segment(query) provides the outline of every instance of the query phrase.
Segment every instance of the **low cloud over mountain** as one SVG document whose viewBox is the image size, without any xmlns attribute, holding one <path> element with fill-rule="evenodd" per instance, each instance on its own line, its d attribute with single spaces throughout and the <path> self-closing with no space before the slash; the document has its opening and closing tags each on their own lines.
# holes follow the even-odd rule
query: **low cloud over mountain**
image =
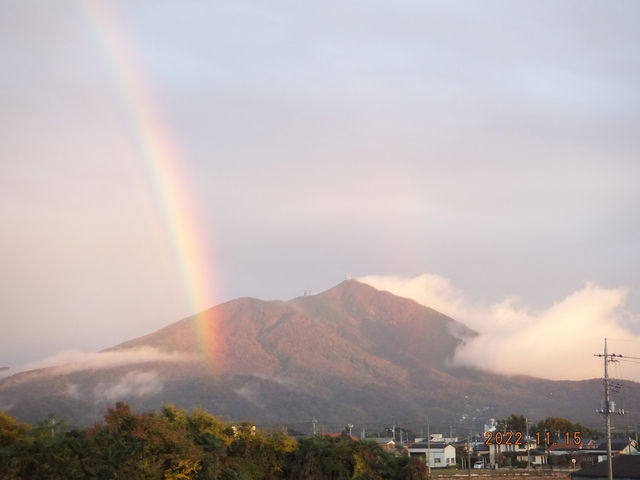
<svg viewBox="0 0 640 480">
<path fill-rule="evenodd" d="M 29 375 L 21 376 L 22 381 L 37 378 L 42 375 L 51 376 L 63 375 L 84 370 L 96 370 L 112 368 L 127 365 L 132 365 L 149 362 L 183 362 L 195 359 L 194 355 L 176 351 L 168 352 L 149 346 L 143 346 L 138 348 L 124 349 L 116 351 L 108 351 L 96 353 L 90 353 L 73 350 L 64 351 L 38 361 L 0 371 L 0 379 L 22 372 L 29 371 Z"/>
<path fill-rule="evenodd" d="M 630 314 L 624 310 L 628 289 L 624 287 L 607 289 L 588 282 L 579 290 L 545 308 L 536 310 L 528 308 L 515 298 L 508 298 L 498 303 L 487 305 L 474 304 L 447 279 L 436 275 L 425 274 L 414 278 L 391 276 L 370 276 L 359 278 L 362 282 L 403 297 L 410 298 L 424 305 L 428 305 L 443 313 L 459 320 L 479 332 L 478 336 L 468 340 L 455 353 L 454 364 L 472 366 L 503 374 L 514 375 L 522 374 L 558 380 L 579 380 L 599 376 L 603 363 L 591 354 L 602 352 L 604 338 L 613 339 L 611 343 L 618 353 L 636 356 L 631 341 L 640 342 L 640 336 L 633 333 L 629 327 Z M 640 369 L 632 368 L 625 371 L 627 378 L 640 381 Z M 525 351 L 536 361 L 522 362 L 513 360 L 521 356 Z"/>
</svg>

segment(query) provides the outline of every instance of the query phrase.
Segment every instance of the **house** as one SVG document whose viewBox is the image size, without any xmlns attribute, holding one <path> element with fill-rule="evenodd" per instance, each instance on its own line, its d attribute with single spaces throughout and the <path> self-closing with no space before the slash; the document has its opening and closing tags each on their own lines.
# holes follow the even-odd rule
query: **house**
<svg viewBox="0 0 640 480">
<path fill-rule="evenodd" d="M 612 476 L 614 480 L 636 480 L 640 479 L 640 455 L 622 455 L 612 457 Z M 596 464 L 591 465 L 570 474 L 571 480 L 606 480 L 608 477 L 608 463 L 604 461 Z"/>
<path fill-rule="evenodd" d="M 589 463 L 591 464 L 596 463 L 606 458 L 606 445 L 604 451 L 598 449 L 597 443 L 593 440 L 586 441 L 585 440 L 577 444 L 572 439 L 569 442 L 563 441 L 554 442 L 554 444 L 549 446 L 549 455 L 551 464 L 556 464 L 558 456 L 569 456 L 579 464 Z"/>
<path fill-rule="evenodd" d="M 515 440 L 510 440 L 508 444 L 506 441 L 496 441 L 497 434 L 493 441 L 488 446 L 485 442 L 482 449 L 478 446 L 477 452 L 482 458 L 486 457 L 488 461 L 486 464 L 493 466 L 501 463 L 502 459 L 506 457 L 511 459 L 511 464 L 515 461 L 527 461 L 528 458 L 527 451 L 532 450 L 540 451 L 536 450 L 538 446 L 535 439 L 532 437 L 525 438 L 524 436 Z M 547 455 L 543 451 L 542 454 L 531 455 L 531 465 L 545 465 L 547 462 Z"/>
<path fill-rule="evenodd" d="M 351 435 L 346 434 L 345 432 L 340 432 L 342 433 L 322 433 L 321 435 L 322 437 L 337 438 L 349 438 L 353 440 L 358 441 L 359 439 L 358 437 Z"/>
<path fill-rule="evenodd" d="M 605 461 L 607 457 L 607 448 L 606 441 L 596 445 L 595 441 L 592 440 L 588 442 L 584 442 L 580 445 L 568 444 L 564 442 L 559 442 L 550 447 L 549 452 L 550 457 L 554 457 L 568 455 L 578 463 L 583 463 L 595 464 Z M 612 439 L 612 456 L 615 457 L 621 455 L 638 455 L 637 445 L 635 441 L 622 439 Z"/>
<path fill-rule="evenodd" d="M 444 468 L 456 464 L 456 450 L 454 446 L 443 442 L 432 442 L 429 446 L 427 442 L 419 442 L 408 447 L 409 456 L 414 457 L 422 457 L 426 463 L 432 468 Z M 427 455 L 429 455 L 429 462 L 427 463 Z"/>
<path fill-rule="evenodd" d="M 638 454 L 637 444 L 634 440 L 618 439 L 611 439 L 612 456 L 616 456 L 621 454 L 634 455 Z M 607 446 L 606 441 L 598 445 L 597 449 L 606 452 L 607 450 Z"/>
<path fill-rule="evenodd" d="M 385 450 L 387 451 L 391 451 L 395 450 L 395 442 L 393 438 L 387 437 L 389 438 L 374 438 L 373 440 Z"/>
<path fill-rule="evenodd" d="M 506 451 L 501 454 L 505 457 L 510 460 L 509 465 L 511 466 L 515 465 L 515 462 L 525 462 L 530 461 L 532 466 L 542 466 L 547 464 L 548 456 L 546 452 L 542 450 L 538 449 L 531 449 L 528 451 Z"/>
<path fill-rule="evenodd" d="M 559 441 L 549 446 L 549 450 L 551 454 L 558 455 L 570 454 L 584 450 L 592 450 L 597 448 L 597 444 L 594 440 L 582 441 L 577 445 L 571 438 L 569 442 L 563 441 Z"/>
<path fill-rule="evenodd" d="M 475 449 L 476 455 L 483 461 L 484 465 L 490 465 L 490 450 L 489 446 L 484 443 L 479 443 Z"/>
</svg>

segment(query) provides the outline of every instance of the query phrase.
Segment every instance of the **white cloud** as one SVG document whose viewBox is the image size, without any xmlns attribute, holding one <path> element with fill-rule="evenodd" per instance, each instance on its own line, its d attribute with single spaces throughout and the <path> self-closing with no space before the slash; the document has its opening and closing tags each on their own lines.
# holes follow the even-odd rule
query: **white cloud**
<svg viewBox="0 0 640 480">
<path fill-rule="evenodd" d="M 96 386 L 93 393 L 96 398 L 110 402 L 122 400 L 126 397 L 137 397 L 156 394 L 161 392 L 163 388 L 163 384 L 158 377 L 158 373 L 153 371 L 147 372 L 134 371 L 128 373 L 117 382 L 113 384 L 102 382 Z"/>
<path fill-rule="evenodd" d="M 263 396 L 261 395 L 260 390 L 259 384 L 255 383 L 247 383 L 239 388 L 234 390 L 235 393 L 244 398 L 255 405 L 261 408 L 265 408 L 266 405 L 263 400 Z"/>
<path fill-rule="evenodd" d="M 7 377 L 21 372 L 32 371 L 26 380 L 31 380 L 46 375 L 54 376 L 68 374 L 79 371 L 112 368 L 126 365 L 150 362 L 181 362 L 193 360 L 193 355 L 180 352 L 165 352 L 152 347 L 140 347 L 129 349 L 95 353 L 91 353 L 74 350 L 63 351 L 38 361 L 7 369 L 0 372 L 0 378 Z"/>
<path fill-rule="evenodd" d="M 424 274 L 412 278 L 390 275 L 374 275 L 362 277 L 357 280 L 381 290 L 385 290 L 402 297 L 409 298 L 458 320 L 473 328 L 472 323 L 464 320 L 467 315 L 471 312 L 466 298 L 463 292 L 457 288 L 446 278 L 432 274 Z"/>
<path fill-rule="evenodd" d="M 81 398 L 80 387 L 78 384 L 72 384 L 74 383 L 70 384 L 69 385 L 67 391 L 67 395 L 72 398 L 76 400 L 80 399 Z"/>
<path fill-rule="evenodd" d="M 455 359 L 456 364 L 472 366 L 509 375 L 522 374 L 557 380 L 593 378 L 603 375 L 598 368 L 602 361 L 592 355 L 602 351 L 604 338 L 614 339 L 611 343 L 616 349 L 628 346 L 628 340 L 640 341 L 640 336 L 635 335 L 626 328 L 623 322 L 628 313 L 624 311 L 628 290 L 624 287 L 609 289 L 590 283 L 585 284 L 583 288 L 546 308 L 535 311 L 527 308 L 514 299 L 508 299 L 492 305 L 479 305 L 471 303 L 462 291 L 454 287 L 448 279 L 434 275 L 426 274 L 413 278 L 406 278 L 394 276 L 369 276 L 358 279 L 377 288 L 408 298 L 435 309 L 467 325 L 480 333 L 478 337 L 467 341 L 466 345 L 458 350 Z M 625 377 L 640 381 L 640 368 L 626 368 Z M 626 352 L 615 350 L 622 355 Z"/>
</svg>

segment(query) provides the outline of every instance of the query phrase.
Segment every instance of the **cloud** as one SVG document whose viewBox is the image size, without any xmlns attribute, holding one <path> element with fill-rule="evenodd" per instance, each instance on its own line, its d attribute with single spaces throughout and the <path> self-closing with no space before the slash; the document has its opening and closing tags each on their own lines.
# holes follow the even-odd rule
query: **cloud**
<svg viewBox="0 0 640 480">
<path fill-rule="evenodd" d="M 379 275 L 372 275 L 359 278 L 359 281 L 370 285 L 380 290 L 385 290 L 402 297 L 409 298 L 458 320 L 473 328 L 470 322 L 466 322 L 464 318 L 471 313 L 468 303 L 463 292 L 457 288 L 446 278 L 432 274 L 424 274 L 413 278 L 390 275 L 385 276 Z"/>
<path fill-rule="evenodd" d="M 128 373 L 116 383 L 112 384 L 101 382 L 96 386 L 93 393 L 96 398 L 110 402 L 120 401 L 126 397 L 137 397 L 156 394 L 161 392 L 163 388 L 163 383 L 158 377 L 158 373 L 153 371 L 146 372 L 134 371 Z"/>
<path fill-rule="evenodd" d="M 629 341 L 640 341 L 640 336 L 633 334 L 623 325 L 629 314 L 624 310 L 629 290 L 625 287 L 607 289 L 588 282 L 579 290 L 543 309 L 537 310 L 529 309 L 512 297 L 491 305 L 473 304 L 463 292 L 452 285 L 448 279 L 436 275 L 426 274 L 413 278 L 407 278 L 395 276 L 369 276 L 358 279 L 375 287 L 416 301 L 452 317 L 479 332 L 480 336 L 469 340 L 457 352 L 454 360 L 456 364 L 476 367 L 508 375 L 522 374 L 557 380 L 575 380 L 600 377 L 602 360 L 592 355 L 602 352 L 604 338 L 614 339 L 609 344 L 616 349 L 615 353 L 625 354 L 624 349 L 629 347 Z M 625 377 L 640 381 L 640 368 L 625 368 Z"/>
<path fill-rule="evenodd" d="M 80 385 L 71 383 L 73 384 L 68 384 L 67 395 L 70 397 L 76 400 L 80 399 L 81 397 L 80 389 Z"/>
<path fill-rule="evenodd" d="M 261 408 L 265 408 L 265 404 L 263 400 L 263 396 L 260 392 L 260 388 L 259 384 L 253 383 L 247 383 L 239 388 L 232 390 L 238 395 L 244 398 L 255 405 Z"/>
<path fill-rule="evenodd" d="M 38 361 L 0 371 L 0 379 L 17 373 L 29 371 L 28 381 L 45 375 L 52 376 L 69 374 L 77 371 L 113 368 L 119 366 L 152 362 L 183 362 L 193 360 L 194 355 L 180 352 L 165 352 L 152 347 L 141 347 L 129 349 L 94 353 L 89 353 L 76 350 L 63 351 Z"/>
<path fill-rule="evenodd" d="M 8 411 L 15 406 L 16 402 L 14 400 L 13 402 L 7 403 L 0 403 L 0 412 L 3 411 Z"/>
</svg>

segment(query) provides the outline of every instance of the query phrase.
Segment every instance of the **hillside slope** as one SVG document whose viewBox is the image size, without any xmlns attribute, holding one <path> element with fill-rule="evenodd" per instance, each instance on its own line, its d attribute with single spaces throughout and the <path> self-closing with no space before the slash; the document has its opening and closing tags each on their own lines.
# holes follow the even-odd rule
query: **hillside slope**
<svg viewBox="0 0 640 480">
<path fill-rule="evenodd" d="M 460 323 L 432 309 L 350 279 L 318 295 L 300 297 L 286 302 L 242 298 L 223 303 L 192 317 L 186 318 L 148 335 L 128 341 L 106 350 L 102 355 L 125 355 L 145 349 L 179 355 L 180 361 L 145 361 L 100 368 L 48 369 L 20 373 L 0 381 L 0 404 L 19 419 L 35 422 L 53 411 L 75 423 L 86 424 L 98 420 L 107 405 L 122 400 L 139 409 L 158 408 L 163 400 L 188 408 L 199 405 L 224 418 L 273 424 L 307 422 L 313 417 L 337 426 L 346 422 L 368 424 L 398 421 L 424 422 L 428 418 L 478 428 L 490 418 L 501 418 L 517 412 L 533 418 L 554 415 L 593 424 L 599 421 L 594 411 L 602 395 L 601 381 L 556 382 L 528 377 L 507 377 L 471 369 L 449 366 L 457 348 L 477 334 Z M 640 384 L 628 383 L 629 398 L 639 398 Z M 203 346 L 213 356 L 202 355 Z M 211 332 L 203 339 L 201 332 Z"/>
</svg>

